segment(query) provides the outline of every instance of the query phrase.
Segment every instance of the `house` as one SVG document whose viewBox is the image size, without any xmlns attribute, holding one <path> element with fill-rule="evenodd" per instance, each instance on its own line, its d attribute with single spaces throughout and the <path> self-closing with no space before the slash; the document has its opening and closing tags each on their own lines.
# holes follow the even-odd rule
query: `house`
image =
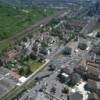
<svg viewBox="0 0 100 100">
<path fill-rule="evenodd" d="M 71 55 L 72 51 L 72 48 L 67 47 L 63 50 L 63 54 L 66 55 Z"/>
<path fill-rule="evenodd" d="M 83 43 L 79 43 L 78 46 L 78 48 L 82 50 L 86 50 L 87 46 L 87 44 Z"/>
<path fill-rule="evenodd" d="M 96 60 L 100 60 L 100 56 L 96 56 Z"/>
<path fill-rule="evenodd" d="M 70 60 L 68 64 L 66 65 L 65 69 L 62 70 L 66 71 L 67 74 L 72 74 L 79 65 L 80 65 L 81 59 L 76 59 L 78 60 L 74 59 L 76 60 Z"/>
<path fill-rule="evenodd" d="M 74 92 L 76 93 L 71 94 L 68 96 L 68 100 L 83 100 L 83 95 L 78 92 Z"/>
<path fill-rule="evenodd" d="M 89 95 L 87 100 L 100 100 L 100 99 L 96 93 L 93 93 L 89 94 Z"/>
<path fill-rule="evenodd" d="M 6 59 L 5 57 L 6 62 L 14 60 L 15 58 L 18 54 L 18 52 L 14 49 L 9 51 L 8 51 L 6 55 Z"/>
<path fill-rule="evenodd" d="M 38 44 L 37 43 L 33 43 L 32 51 L 33 50 L 34 51 L 38 51 Z"/>
<path fill-rule="evenodd" d="M 39 53 L 38 55 L 38 59 L 40 62 L 45 60 L 46 58 L 46 56 L 42 54 Z"/>
<path fill-rule="evenodd" d="M 51 61 L 50 66 L 49 64 L 50 70 L 55 70 L 58 66 L 59 68 L 61 63 L 60 60 L 54 59 L 55 60 Z"/>
<path fill-rule="evenodd" d="M 87 68 L 84 66 L 81 65 L 75 68 L 75 72 L 79 73 L 79 74 L 83 75 L 87 72 Z"/>
<path fill-rule="evenodd" d="M 95 59 L 95 63 L 100 64 L 100 56 L 96 56 Z M 99 52 L 100 52 L 100 51 L 99 50 Z"/>
<path fill-rule="evenodd" d="M 85 89 L 88 91 L 95 92 L 99 90 L 100 90 L 100 82 L 94 80 L 88 79 L 86 86 L 85 84 Z"/>
<path fill-rule="evenodd" d="M 87 77 L 95 80 L 100 80 L 100 68 L 96 68 L 91 66 L 87 66 L 88 68 L 87 73 Z"/>
<path fill-rule="evenodd" d="M 81 81 L 81 76 L 77 73 L 73 73 L 70 77 L 71 81 L 70 79 L 70 82 L 73 86 L 77 84 Z"/>
<path fill-rule="evenodd" d="M 47 45 L 50 45 L 58 41 L 57 40 L 57 39 L 52 36 L 51 37 L 47 31 L 45 34 L 44 32 L 42 36 L 41 37 L 41 42 L 42 42 Z"/>
<path fill-rule="evenodd" d="M 68 83 L 70 80 L 69 75 L 65 73 L 60 73 L 58 76 L 60 82 L 63 83 Z"/>
<path fill-rule="evenodd" d="M 66 67 L 62 69 L 61 70 L 58 76 L 61 82 L 68 83 L 72 83 L 70 84 L 74 85 L 80 82 L 81 78 L 79 74 L 78 73 L 74 73 L 74 70 L 70 67 Z"/>
<path fill-rule="evenodd" d="M 39 53 L 43 54 L 44 55 L 48 55 L 48 51 L 47 48 L 41 48 Z"/>
<path fill-rule="evenodd" d="M 64 67 L 66 68 L 62 69 L 62 72 L 67 74 L 70 75 L 73 73 L 73 69 L 72 69 L 69 67 Z"/>
<path fill-rule="evenodd" d="M 98 45 L 96 46 L 94 46 L 91 51 L 92 52 L 96 54 L 96 55 L 100 55 L 100 46 Z"/>
<path fill-rule="evenodd" d="M 100 65 L 92 62 L 88 62 L 87 65 L 90 66 L 97 68 L 100 68 Z"/>
</svg>

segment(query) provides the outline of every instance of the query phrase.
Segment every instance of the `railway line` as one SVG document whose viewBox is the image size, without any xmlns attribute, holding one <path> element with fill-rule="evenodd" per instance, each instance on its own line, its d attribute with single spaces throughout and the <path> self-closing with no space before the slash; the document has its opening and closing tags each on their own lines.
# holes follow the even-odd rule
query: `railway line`
<svg viewBox="0 0 100 100">
<path fill-rule="evenodd" d="M 26 89 L 29 85 L 31 83 L 34 81 L 34 78 L 38 73 L 40 71 L 44 68 L 45 68 L 45 66 L 50 62 L 48 61 L 44 66 L 43 64 L 43 68 L 42 66 L 38 71 L 35 72 L 37 73 L 33 73 L 26 82 L 19 87 L 17 86 L 13 89 L 2 96 L 1 95 L 0 100 L 7 100 L 7 99 L 11 100 L 15 97 L 20 93 Z M 30 34 L 36 31 L 41 28 L 40 26 L 41 24 L 45 25 L 49 24 L 48 23 L 51 19 L 56 17 L 57 15 L 57 17 L 61 15 L 62 14 L 64 13 L 58 13 L 54 16 L 51 16 L 41 21 L 34 25 L 33 25 L 29 28 L 21 33 L 19 33 L 15 36 L 11 38 L 10 39 L 10 43 L 13 41 L 19 40 L 28 35 L 29 34 Z M 3 42 L 6 42 L 8 41 L 8 39 L 5 41 Z M 61 51 L 57 52 L 57 55 L 59 52 Z M 19 39 L 16 39 L 17 38 Z M 62 52 L 62 49 L 61 50 Z"/>
<path fill-rule="evenodd" d="M 57 12 L 51 16 L 47 17 L 40 21 L 32 25 L 28 28 L 25 29 L 21 32 L 15 33 L 17 34 L 7 39 L 0 41 L 0 45 L 6 44 L 10 45 L 14 45 L 15 42 L 16 44 L 16 42 L 21 40 L 23 38 L 30 34 L 34 33 L 41 28 L 40 25 L 43 24 L 43 26 L 47 25 L 52 19 L 57 17 L 63 14 L 64 12 L 65 11 L 61 11 Z"/>
</svg>

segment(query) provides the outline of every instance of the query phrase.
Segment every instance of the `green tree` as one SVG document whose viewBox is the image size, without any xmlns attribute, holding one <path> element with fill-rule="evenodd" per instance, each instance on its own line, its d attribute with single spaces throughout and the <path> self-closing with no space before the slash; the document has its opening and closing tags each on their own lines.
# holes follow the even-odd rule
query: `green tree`
<svg viewBox="0 0 100 100">
<path fill-rule="evenodd" d="M 29 66 L 25 68 L 24 67 L 24 72 L 25 76 L 27 76 L 31 74 L 32 73 Z"/>
<path fill-rule="evenodd" d="M 96 37 L 100 38 L 100 31 L 98 32 L 97 33 Z"/>
<path fill-rule="evenodd" d="M 24 75 L 24 68 L 21 67 L 18 71 L 19 76 L 20 75 Z"/>
</svg>

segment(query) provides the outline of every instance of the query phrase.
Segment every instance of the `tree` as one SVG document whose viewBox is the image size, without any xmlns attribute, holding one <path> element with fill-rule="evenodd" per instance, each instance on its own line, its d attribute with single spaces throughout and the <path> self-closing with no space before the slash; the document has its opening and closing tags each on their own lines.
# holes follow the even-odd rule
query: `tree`
<svg viewBox="0 0 100 100">
<path fill-rule="evenodd" d="M 0 60 L 0 67 L 3 66 L 3 63 L 1 59 Z"/>
<path fill-rule="evenodd" d="M 29 66 L 25 68 L 24 67 L 24 72 L 25 76 L 27 76 L 31 74 L 32 73 Z"/>
<path fill-rule="evenodd" d="M 37 58 L 36 54 L 32 53 L 31 52 L 30 57 L 31 59 L 36 60 Z"/>
<path fill-rule="evenodd" d="M 21 67 L 18 71 L 19 75 L 24 75 L 24 69 Z"/>
<path fill-rule="evenodd" d="M 56 88 L 54 87 L 52 87 L 51 90 L 52 93 L 55 93 L 56 92 Z"/>
<path fill-rule="evenodd" d="M 24 41 L 22 42 L 27 42 L 27 38 L 26 37 L 22 39 Z"/>
<path fill-rule="evenodd" d="M 96 54 L 96 55 L 100 55 L 100 46 L 95 46 L 94 48 L 93 46 L 92 52 Z"/>
<path fill-rule="evenodd" d="M 63 93 L 68 94 L 69 93 L 69 89 L 65 87 L 64 87 L 62 91 Z"/>
<path fill-rule="evenodd" d="M 100 31 L 98 32 L 97 33 L 96 37 L 100 38 Z"/>
<path fill-rule="evenodd" d="M 54 24 L 58 24 L 59 23 L 59 19 L 55 18 L 53 18 L 50 23 L 56 25 Z"/>
</svg>

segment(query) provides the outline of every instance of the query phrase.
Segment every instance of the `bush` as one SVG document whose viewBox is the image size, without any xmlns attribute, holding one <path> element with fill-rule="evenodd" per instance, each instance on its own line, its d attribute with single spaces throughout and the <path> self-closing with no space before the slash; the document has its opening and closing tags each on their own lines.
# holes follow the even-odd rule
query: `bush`
<svg viewBox="0 0 100 100">
<path fill-rule="evenodd" d="M 65 87 L 64 88 L 62 91 L 63 93 L 68 94 L 69 93 L 69 89 Z"/>
<path fill-rule="evenodd" d="M 100 38 L 100 31 L 98 32 L 97 33 L 96 37 Z"/>
</svg>

